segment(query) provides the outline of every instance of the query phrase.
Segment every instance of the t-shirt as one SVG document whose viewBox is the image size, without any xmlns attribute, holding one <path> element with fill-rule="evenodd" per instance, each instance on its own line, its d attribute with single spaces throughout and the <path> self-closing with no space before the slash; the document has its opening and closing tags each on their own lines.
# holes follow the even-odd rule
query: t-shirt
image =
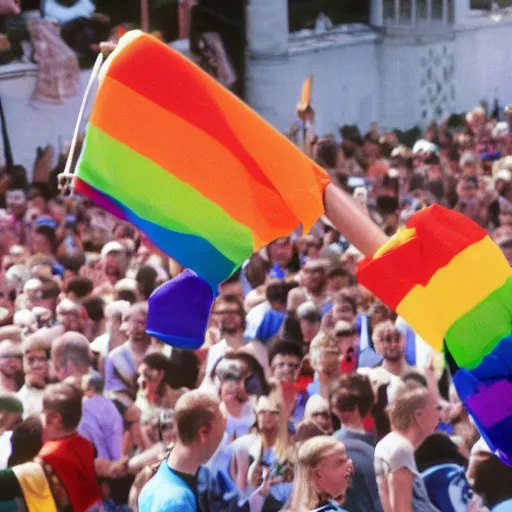
<svg viewBox="0 0 512 512">
<path fill-rule="evenodd" d="M 184 481 L 187 484 L 194 494 L 197 501 L 198 493 L 198 475 L 192 475 L 175 470 L 169 467 L 169 470 Z"/>
<path fill-rule="evenodd" d="M 373 447 L 375 447 L 375 437 L 373 433 L 361 432 L 342 427 L 342 428 L 335 432 L 334 431 L 333 437 L 338 440 L 344 443 L 348 440 L 357 440 L 368 444 Z"/>
<path fill-rule="evenodd" d="M 197 499 L 197 495 L 188 483 L 182 477 L 183 475 L 170 469 L 165 459 L 161 464 L 157 472 L 146 484 L 142 489 L 138 501 L 139 512 L 194 512 L 198 510 Z"/>
<path fill-rule="evenodd" d="M 137 387 L 136 379 L 137 373 L 136 362 L 135 357 L 127 342 L 113 350 L 107 357 L 105 368 L 105 390 L 106 394 L 113 392 L 126 392 L 135 399 Z"/>
<path fill-rule="evenodd" d="M 382 475 L 386 476 L 402 468 L 406 468 L 413 474 L 412 509 L 415 512 L 440 512 L 431 502 L 424 483 L 418 471 L 414 456 L 414 449 L 411 443 L 404 437 L 392 431 L 378 443 L 375 449 L 375 470 L 376 476 Z"/>
<path fill-rule="evenodd" d="M 277 311 L 272 309 L 267 311 L 262 321 L 258 327 L 256 333 L 255 338 L 263 342 L 267 342 L 271 338 L 277 334 L 282 325 L 285 318 L 286 314 L 285 312 Z"/>
<path fill-rule="evenodd" d="M 44 390 L 32 387 L 25 385 L 18 391 L 17 396 L 21 401 L 23 405 L 24 412 L 23 413 L 23 420 L 33 415 L 41 414 L 43 407 L 43 396 Z"/>
<path fill-rule="evenodd" d="M 235 417 L 228 414 L 225 433 L 221 442 L 217 450 L 206 465 L 211 474 L 216 477 L 218 473 L 222 473 L 222 478 L 227 480 L 229 485 L 232 480 L 229 475 L 229 467 L 232 454 L 233 441 L 246 435 L 254 424 L 256 419 L 251 403 L 247 402 L 242 409 L 242 413 L 240 417 Z"/>
<path fill-rule="evenodd" d="M 508 512 L 512 511 L 512 499 L 510 499 L 497 505 L 492 509 L 492 512 Z"/>
<path fill-rule="evenodd" d="M 45 442 L 38 456 L 46 464 L 52 467 L 54 471 L 66 489 L 73 510 L 79 512 L 84 511 L 101 501 L 100 489 L 97 483 L 94 465 L 95 451 L 93 444 L 78 434 L 73 435 L 59 440 Z"/>
<path fill-rule="evenodd" d="M 7 468 L 9 458 L 11 454 L 12 449 L 11 448 L 11 443 L 12 431 L 6 431 L 0 435 L 0 469 L 4 469 Z"/>
<path fill-rule="evenodd" d="M 344 508 L 349 512 L 383 512 L 376 480 L 374 465 L 374 445 L 354 437 L 349 436 L 342 439 L 348 456 L 353 462 L 355 473 L 347 492 L 344 504 Z"/>
<path fill-rule="evenodd" d="M 251 309 L 247 315 L 246 320 L 246 328 L 244 334 L 244 339 L 249 341 L 256 338 L 256 333 L 264 318 L 267 312 L 271 310 L 270 303 L 266 301 L 262 303 L 257 305 Z"/>
<path fill-rule="evenodd" d="M 108 356 L 109 343 L 110 339 L 110 333 L 105 333 L 97 337 L 96 337 L 90 345 L 91 351 L 100 355 L 105 358 Z"/>
<path fill-rule="evenodd" d="M 122 455 L 122 448 L 124 429 L 123 418 L 112 401 L 100 395 L 96 395 L 83 401 L 82 418 L 78 428 L 79 434 L 93 443 L 96 449 L 99 458 L 111 461 L 115 461 L 120 459 Z"/>
</svg>

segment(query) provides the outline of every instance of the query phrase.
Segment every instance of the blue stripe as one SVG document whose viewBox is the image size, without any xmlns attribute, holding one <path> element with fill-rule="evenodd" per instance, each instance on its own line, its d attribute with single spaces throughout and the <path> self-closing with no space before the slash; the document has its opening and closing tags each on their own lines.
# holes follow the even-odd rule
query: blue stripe
<svg viewBox="0 0 512 512">
<path fill-rule="evenodd" d="M 172 231 L 140 217 L 124 205 L 109 195 L 86 183 L 109 202 L 122 211 L 128 221 L 144 232 L 153 243 L 164 252 L 180 263 L 184 267 L 189 268 L 195 272 L 211 285 L 215 294 L 219 284 L 229 277 L 239 266 L 227 258 L 208 241 L 201 237 Z"/>
<path fill-rule="evenodd" d="M 512 336 L 507 336 L 501 340 L 491 353 L 487 355 L 477 367 L 470 370 L 461 367 L 453 373 L 453 381 L 459 396 L 464 404 L 473 394 L 477 393 L 482 385 L 491 385 L 501 380 L 512 380 Z M 497 454 L 504 463 L 512 465 L 512 428 L 512 398 L 508 396 L 502 396 L 502 408 L 509 414 L 502 420 L 491 428 L 485 428 L 479 417 L 471 415 L 480 433 L 493 452 Z M 450 357 L 449 349 L 445 348 L 449 360 Z"/>
</svg>

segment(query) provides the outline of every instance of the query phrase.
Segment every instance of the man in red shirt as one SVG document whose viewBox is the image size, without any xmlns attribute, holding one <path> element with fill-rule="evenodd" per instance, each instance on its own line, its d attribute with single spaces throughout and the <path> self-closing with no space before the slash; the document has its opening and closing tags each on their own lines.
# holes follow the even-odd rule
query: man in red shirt
<svg viewBox="0 0 512 512">
<path fill-rule="evenodd" d="M 91 442 L 77 434 L 77 429 L 81 419 L 82 411 L 82 396 L 80 391 L 70 384 L 62 383 L 49 386 L 45 389 L 43 400 L 43 434 L 45 443 L 39 454 L 53 492 L 54 496 L 61 495 L 63 500 L 67 500 L 73 511 L 78 512 L 93 510 L 101 504 L 101 498 L 100 489 L 96 480 L 95 465 L 95 448 Z M 60 488 L 54 488 L 53 483 Z M 57 477 L 52 479 L 53 474 Z"/>
</svg>

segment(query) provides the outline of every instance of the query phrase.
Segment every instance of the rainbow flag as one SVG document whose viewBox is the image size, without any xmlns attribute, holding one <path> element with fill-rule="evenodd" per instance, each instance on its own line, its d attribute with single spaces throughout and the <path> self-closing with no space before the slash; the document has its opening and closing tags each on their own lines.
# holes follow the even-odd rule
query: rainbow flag
<svg viewBox="0 0 512 512">
<path fill-rule="evenodd" d="M 104 65 L 99 88 L 86 133 L 84 147 L 77 167 L 75 192 L 85 195 L 121 219 L 131 222 L 145 233 L 160 248 L 184 266 L 194 271 L 214 288 L 233 273 L 252 253 L 276 239 L 291 234 L 301 223 L 307 231 L 324 212 L 323 193 L 329 181 L 327 174 L 284 137 L 233 95 L 186 58 L 151 36 L 136 31 L 127 33 Z"/>
<path fill-rule="evenodd" d="M 417 334 L 439 351 L 444 350 L 460 397 L 488 444 L 508 464 L 512 461 L 512 270 L 502 253 L 485 231 L 462 215 L 439 206 L 433 206 L 414 215 L 408 222 L 400 243 L 393 242 L 374 258 L 365 260 L 360 264 L 357 274 L 359 282 L 370 290 L 405 319 Z"/>
</svg>

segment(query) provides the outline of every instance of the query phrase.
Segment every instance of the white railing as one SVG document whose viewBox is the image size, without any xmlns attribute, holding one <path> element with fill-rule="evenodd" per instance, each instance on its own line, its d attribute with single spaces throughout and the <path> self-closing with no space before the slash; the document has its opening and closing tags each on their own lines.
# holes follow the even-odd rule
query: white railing
<svg viewBox="0 0 512 512">
<path fill-rule="evenodd" d="M 454 10 L 454 2 L 459 0 L 377 0 L 382 4 L 379 9 L 382 14 L 382 26 L 389 35 L 396 36 L 446 36 L 451 34 L 453 30 Z"/>
</svg>

